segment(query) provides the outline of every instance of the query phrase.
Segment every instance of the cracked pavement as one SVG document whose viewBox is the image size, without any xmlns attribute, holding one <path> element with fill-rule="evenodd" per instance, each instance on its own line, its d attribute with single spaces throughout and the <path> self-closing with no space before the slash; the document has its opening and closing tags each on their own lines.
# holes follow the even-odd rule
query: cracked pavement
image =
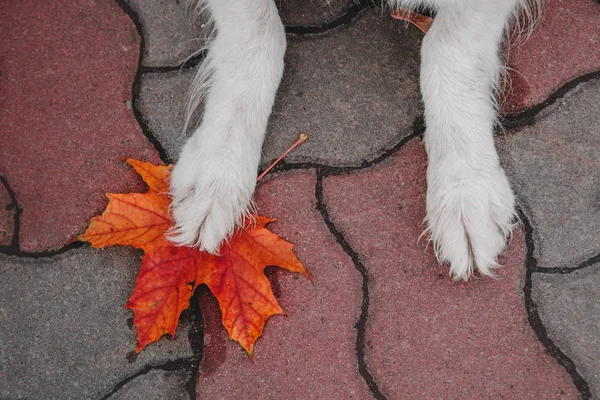
<svg viewBox="0 0 600 400">
<path fill-rule="evenodd" d="M 423 229 L 426 156 L 420 139 L 424 128 L 418 85 L 419 51 L 422 33 L 366 3 L 347 0 L 276 0 L 288 33 L 286 69 L 268 129 L 261 168 L 269 164 L 305 130 L 311 137 L 262 180 L 254 196 L 261 214 L 279 218 L 270 229 L 296 245 L 295 251 L 312 275 L 312 283 L 274 267 L 266 271 L 286 316 L 271 317 L 257 343 L 252 363 L 221 327 L 218 305 L 205 288 L 196 292 L 173 340 L 165 337 L 132 358 L 136 335 L 130 310 L 123 309 L 140 266 L 141 252 L 121 247 L 98 250 L 73 241 L 106 206 L 105 192 L 143 192 L 144 184 L 121 159 L 128 157 L 166 163 L 174 161 L 185 138 L 180 132 L 186 89 L 204 54 L 188 57 L 203 43 L 206 27 L 202 18 L 191 24 L 183 3 L 175 0 L 34 1 L 35 6 L 18 2 L 0 3 L 0 203 L 0 399 L 60 399 L 419 398 L 600 398 L 600 118 L 597 110 L 600 102 L 600 4 L 593 0 L 548 0 L 539 25 L 526 43 L 510 45 L 511 87 L 503 92 L 503 128 L 495 140 L 517 198 L 522 222 L 503 256 L 498 280 L 477 277 L 468 283 L 454 283 L 419 236 Z"/>
</svg>

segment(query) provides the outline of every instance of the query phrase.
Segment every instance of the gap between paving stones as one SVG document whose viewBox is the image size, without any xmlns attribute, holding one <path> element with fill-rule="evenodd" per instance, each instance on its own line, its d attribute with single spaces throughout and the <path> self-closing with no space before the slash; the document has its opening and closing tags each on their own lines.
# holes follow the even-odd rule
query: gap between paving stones
<svg viewBox="0 0 600 400">
<path fill-rule="evenodd" d="M 286 33 L 297 36 L 302 36 L 323 34 L 329 31 L 348 24 L 352 23 L 354 19 L 367 9 L 374 5 L 368 0 L 359 0 L 351 4 L 346 13 L 323 24 L 319 25 L 301 25 L 285 26 Z M 202 49 L 198 53 L 190 55 L 185 61 L 176 66 L 145 66 L 140 62 L 139 73 L 161 73 L 185 70 L 194 68 L 203 61 L 206 55 L 206 50 Z M 139 18 L 132 9 L 131 12 L 139 22 Z M 141 28 L 137 31 L 143 39 Z M 121 0 L 116 0 L 120 4 Z M 144 54 L 142 46 L 142 55 Z"/>
<path fill-rule="evenodd" d="M 532 276 L 535 273 L 549 273 L 537 266 L 537 260 L 534 255 L 535 245 L 533 239 L 533 228 L 523 210 L 518 207 L 517 212 L 521 221 L 525 234 L 526 249 L 525 264 L 525 280 L 523 288 L 525 306 L 529 324 L 535 333 L 538 339 L 546 348 L 551 356 L 564 368 L 571 377 L 575 386 L 579 391 L 583 400 L 591 399 L 591 391 L 588 383 L 579 373 L 575 364 L 553 341 L 549 336 L 546 328 L 542 321 L 538 311 L 537 305 L 533 299 L 532 292 L 533 283 Z"/>
<path fill-rule="evenodd" d="M 509 114 L 499 118 L 503 129 L 512 129 L 532 125 L 535 121 L 535 117 L 548 107 L 553 104 L 579 85 L 583 83 L 600 77 L 600 71 L 596 71 L 577 77 L 565 83 L 548 96 L 545 100 L 538 104 L 514 114 Z"/>
<path fill-rule="evenodd" d="M 320 25 L 290 26 L 286 26 L 285 29 L 286 33 L 301 36 L 325 33 L 340 26 L 347 25 L 351 23 L 362 11 L 373 6 L 373 3 L 369 0 L 358 0 L 351 2 L 346 13 L 325 23 Z"/>
<path fill-rule="evenodd" d="M 144 120 L 138 106 L 140 89 L 141 74 L 144 67 L 142 63 L 145 46 L 145 39 L 143 34 L 140 20 L 138 16 L 128 4 L 123 0 L 114 0 L 117 4 L 132 21 L 140 38 L 140 45 L 137 71 L 134 79 L 132 91 L 132 109 L 135 117 L 142 130 L 143 133 L 155 148 L 158 153 L 161 160 L 166 164 L 170 164 L 171 162 L 166 152 L 158 140 L 151 132 L 147 124 Z"/>
<path fill-rule="evenodd" d="M 136 373 L 125 378 L 114 386 L 110 392 L 100 398 L 100 400 L 108 400 L 114 395 L 118 394 L 118 392 L 130 382 L 139 377 L 147 374 L 154 370 L 171 371 L 184 370 L 189 373 L 193 365 L 199 365 L 195 358 L 186 358 L 167 362 L 160 364 L 147 366 Z M 195 400 L 195 378 L 195 374 L 191 373 L 190 374 L 194 379 L 190 379 L 186 384 L 186 389 L 191 399 Z M 190 381 L 192 381 L 194 388 L 190 390 Z"/>
<path fill-rule="evenodd" d="M 363 296 L 361 308 L 361 313 L 358 320 L 355 325 L 357 330 L 356 349 L 359 371 L 374 397 L 379 400 L 386 398 L 380 390 L 372 375 L 369 370 L 365 360 L 365 334 L 370 302 L 369 293 L 369 281 L 367 269 L 360 259 L 359 255 L 348 243 L 341 232 L 335 225 L 330 218 L 323 197 L 323 178 L 328 175 L 324 168 L 317 168 L 317 180 L 315 190 L 315 195 L 317 202 L 317 208 L 321 215 L 330 232 L 344 251 L 351 259 L 355 267 L 362 277 L 362 292 Z"/>
<path fill-rule="evenodd" d="M 536 266 L 536 267 L 531 270 L 535 273 L 556 274 L 568 274 L 576 271 L 581 270 L 594 265 L 600 261 L 600 253 L 584 261 L 577 266 L 572 268 L 566 267 L 542 268 Z"/>
<path fill-rule="evenodd" d="M 119 382 L 106 394 L 99 399 L 102 400 L 107 400 L 117 393 L 129 383 L 140 376 L 145 375 L 155 370 L 168 371 L 184 370 L 188 375 L 188 379 L 186 383 L 186 389 L 190 400 L 196 400 L 196 378 L 198 374 L 201 361 L 203 357 L 204 337 L 204 331 L 203 320 L 199 304 L 199 292 L 195 292 L 191 298 L 189 307 L 182 314 L 180 318 L 189 319 L 190 325 L 188 333 L 188 339 L 193 355 L 192 357 L 178 359 L 155 365 L 148 365 L 144 367 L 137 372 L 123 379 Z"/>
<path fill-rule="evenodd" d="M 10 205 L 14 210 L 14 214 L 13 231 L 11 239 L 10 244 L 6 246 L 0 246 L 0 252 L 7 253 L 14 251 L 18 251 L 19 247 L 19 237 L 20 217 L 23 210 L 19 207 L 14 190 L 10 186 L 7 180 L 4 176 L 0 174 L 0 183 L 2 183 L 6 190 L 9 196 L 11 202 Z"/>
<path fill-rule="evenodd" d="M 10 245 L 0 245 L 0 253 L 27 258 L 46 258 L 61 254 L 72 249 L 84 246 L 84 243 L 80 242 L 73 242 L 57 250 L 37 252 L 22 252 L 20 249 L 20 219 L 23 209 L 19 204 L 14 191 L 4 176 L 0 174 L 0 183 L 2 183 L 9 195 L 14 213 L 13 231 Z"/>
</svg>

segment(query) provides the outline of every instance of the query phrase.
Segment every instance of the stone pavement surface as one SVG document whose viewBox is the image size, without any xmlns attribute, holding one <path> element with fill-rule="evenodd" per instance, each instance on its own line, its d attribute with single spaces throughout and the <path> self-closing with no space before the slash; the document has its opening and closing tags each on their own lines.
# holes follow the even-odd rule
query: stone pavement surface
<svg viewBox="0 0 600 400">
<path fill-rule="evenodd" d="M 296 244 L 296 253 L 311 272 L 313 283 L 276 268 L 266 270 L 275 293 L 288 316 L 269 319 L 252 363 L 221 327 L 218 306 L 206 289 L 199 290 L 181 320 L 175 340 L 162 339 L 133 358 L 136 334 L 130 311 L 122 308 L 132 290 L 142 254 L 128 247 L 97 250 L 72 241 L 106 205 L 105 192 L 144 191 L 144 185 L 122 160 L 127 157 L 171 163 L 185 139 L 180 130 L 185 92 L 203 54 L 189 57 L 202 43 L 208 29 L 201 18 L 191 23 L 183 2 L 171 0 L 0 2 L 0 379 L 0 399 L 12 399 L 365 398 L 600 398 L 600 116 L 600 4 L 593 0 L 547 0 L 541 22 L 527 42 L 509 46 L 512 84 L 503 94 L 504 128 L 496 142 L 519 204 L 523 224 L 509 243 L 497 281 L 478 277 L 467 283 L 453 283 L 420 236 L 423 228 L 426 158 L 420 138 L 423 128 L 418 83 L 420 32 L 371 6 L 349 0 L 276 0 L 289 35 L 285 74 L 270 123 L 262 165 L 266 165 L 293 142 L 301 130 L 312 137 L 260 183 L 255 197 L 262 214 L 279 218 L 271 230 Z"/>
</svg>

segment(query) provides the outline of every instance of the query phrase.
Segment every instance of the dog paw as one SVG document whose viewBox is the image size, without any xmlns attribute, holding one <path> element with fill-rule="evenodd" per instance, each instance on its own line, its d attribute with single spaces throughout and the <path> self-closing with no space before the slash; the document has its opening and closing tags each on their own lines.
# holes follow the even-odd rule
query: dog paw
<svg viewBox="0 0 600 400">
<path fill-rule="evenodd" d="M 427 213 L 428 232 L 439 262 L 450 264 L 450 276 L 457 280 L 468 280 L 473 274 L 476 267 L 482 275 L 494 276 L 493 269 L 498 267 L 497 258 L 504 250 L 507 236 L 509 236 L 515 224 L 514 197 L 505 173 L 497 161 L 484 165 L 471 166 L 457 157 L 448 156 L 441 162 L 431 162 L 428 168 Z"/>
<path fill-rule="evenodd" d="M 251 198 L 255 188 L 256 168 L 244 161 L 244 157 L 237 154 L 230 149 L 200 150 L 191 140 L 184 148 L 172 172 L 171 178 L 172 214 L 176 224 L 169 234 L 169 240 L 178 245 L 187 245 L 214 254 L 218 254 L 221 244 L 230 237 L 241 223 L 251 207 Z"/>
</svg>

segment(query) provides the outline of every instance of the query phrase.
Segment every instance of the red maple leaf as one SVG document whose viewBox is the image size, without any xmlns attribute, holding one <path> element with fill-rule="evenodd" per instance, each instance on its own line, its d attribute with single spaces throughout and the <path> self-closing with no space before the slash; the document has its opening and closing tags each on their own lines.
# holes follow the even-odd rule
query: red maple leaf
<svg viewBox="0 0 600 400">
<path fill-rule="evenodd" d="M 168 195 L 170 166 L 159 166 L 131 159 L 127 160 L 141 176 L 149 188 L 146 193 L 108 194 L 109 203 L 103 214 L 92 219 L 89 227 L 80 239 L 91 243 L 93 247 L 103 247 L 115 245 L 128 245 L 142 249 L 145 253 L 132 295 L 125 307 L 133 309 L 138 335 L 137 352 L 166 334 L 174 335 L 181 312 L 187 308 L 194 290 L 201 284 L 206 284 L 218 300 L 222 314 L 222 321 L 231 338 L 241 344 L 248 354 L 252 354 L 255 341 L 262 333 L 265 322 L 271 315 L 284 313 L 272 293 L 270 284 L 263 271 L 266 266 L 275 265 L 309 277 L 308 273 L 294 254 L 292 245 L 266 229 L 265 225 L 275 220 L 257 215 L 247 220 L 228 242 L 222 245 L 219 257 L 187 247 L 177 247 L 166 239 L 165 233 L 173 224 L 169 211 L 171 200 Z"/>
</svg>

